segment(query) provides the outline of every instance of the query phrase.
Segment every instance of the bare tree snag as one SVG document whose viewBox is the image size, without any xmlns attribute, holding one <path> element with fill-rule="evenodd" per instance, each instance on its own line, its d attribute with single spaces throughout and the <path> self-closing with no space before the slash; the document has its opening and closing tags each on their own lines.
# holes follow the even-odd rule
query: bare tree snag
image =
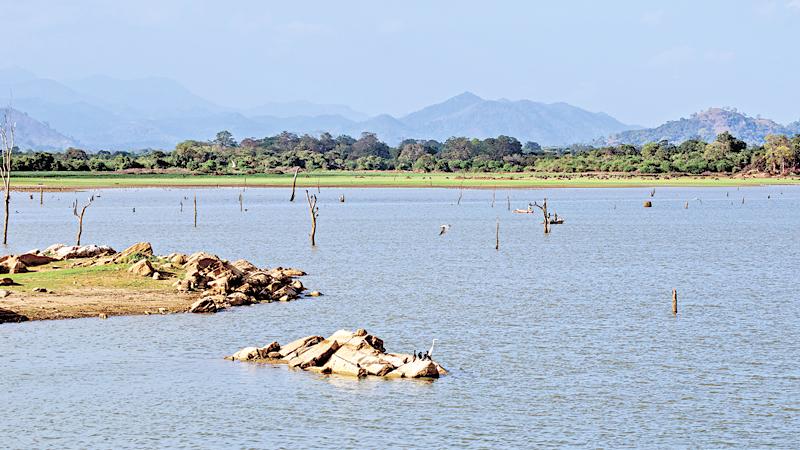
<svg viewBox="0 0 800 450">
<path fill-rule="evenodd" d="M 198 227 L 197 226 L 197 198 L 195 193 L 194 195 L 193 201 L 194 217 L 194 228 Z"/>
<path fill-rule="evenodd" d="M 315 245 L 316 222 L 318 215 L 317 199 L 316 195 L 309 195 L 308 190 L 305 190 L 308 203 L 310 213 L 311 217 L 311 225 L 310 238 L 312 247 L 316 246 Z"/>
<path fill-rule="evenodd" d="M 656 189 L 654 187 L 650 192 L 650 196 L 651 198 L 654 197 Z"/>
<path fill-rule="evenodd" d="M 508 196 L 507 197 L 507 210 L 510 211 L 511 211 L 510 199 L 510 195 Z"/>
<path fill-rule="evenodd" d="M 493 191 L 491 206 L 493 208 L 495 204 L 496 194 L 496 187 Z"/>
<path fill-rule="evenodd" d="M 317 187 L 318 193 L 321 193 L 320 185 L 320 181 L 318 176 L 317 181 Z"/>
<path fill-rule="evenodd" d="M 297 179 L 298 173 L 300 168 L 296 166 L 295 170 L 292 183 L 292 190 L 290 200 L 290 202 L 293 202 L 295 198 L 296 181 Z"/>
<path fill-rule="evenodd" d="M 13 152 L 15 147 L 15 130 L 16 124 L 11 122 L 10 113 L 10 107 L 5 110 L 3 122 L 0 126 L 0 137 L 2 140 L 2 161 L 0 164 L 0 177 L 2 180 L 4 191 L 4 214 L 3 237 L 3 245 L 8 244 L 8 232 L 9 214 L 12 161 Z"/>
<path fill-rule="evenodd" d="M 677 297 L 677 293 L 676 289 L 672 289 L 672 309 L 673 315 L 677 315 L 678 309 Z"/>
<path fill-rule="evenodd" d="M 240 212 L 243 212 L 243 195 L 240 191 L 238 198 L 239 203 L 240 207 Z"/>
<path fill-rule="evenodd" d="M 345 201 L 345 197 L 343 194 L 339 196 L 339 201 L 342 203 L 346 202 Z"/>
<path fill-rule="evenodd" d="M 76 245 L 79 246 L 81 245 L 81 240 L 83 224 L 83 221 L 86 210 L 91 204 L 93 202 L 93 198 L 90 198 L 85 205 L 84 205 L 79 214 L 77 207 L 77 199 L 73 204 L 73 215 L 77 218 L 78 222 L 78 229 L 76 239 Z"/>
<path fill-rule="evenodd" d="M 497 219 L 496 226 L 496 244 L 495 249 L 498 250 L 499 250 L 499 219 Z"/>
<path fill-rule="evenodd" d="M 459 196 L 458 198 L 457 205 L 460 205 L 461 200 L 463 196 L 463 184 L 462 184 L 459 190 Z"/>
<path fill-rule="evenodd" d="M 40 206 L 43 206 L 43 187 L 40 187 Z"/>
<path fill-rule="evenodd" d="M 542 205 L 540 205 L 536 202 L 529 204 L 529 209 L 531 206 L 535 206 L 543 212 L 544 222 L 544 233 L 546 234 L 550 233 L 550 224 L 549 215 L 547 209 L 547 199 L 545 198 Z"/>
</svg>

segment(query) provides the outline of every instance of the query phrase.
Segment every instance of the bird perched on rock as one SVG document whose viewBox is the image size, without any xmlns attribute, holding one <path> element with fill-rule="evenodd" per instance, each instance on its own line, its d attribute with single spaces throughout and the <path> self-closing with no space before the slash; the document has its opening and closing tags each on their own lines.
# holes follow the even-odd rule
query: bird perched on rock
<svg viewBox="0 0 800 450">
<path fill-rule="evenodd" d="M 450 227 L 450 225 L 448 224 L 442 224 L 444 225 L 440 225 L 440 232 L 439 234 L 440 236 L 444 234 L 449 231 Z"/>
</svg>

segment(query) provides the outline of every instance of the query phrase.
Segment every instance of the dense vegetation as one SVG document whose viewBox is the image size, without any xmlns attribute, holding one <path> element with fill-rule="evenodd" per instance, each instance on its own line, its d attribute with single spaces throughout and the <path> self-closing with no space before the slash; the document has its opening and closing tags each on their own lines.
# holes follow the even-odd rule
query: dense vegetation
<svg viewBox="0 0 800 450">
<path fill-rule="evenodd" d="M 371 133 L 363 133 L 359 139 L 344 135 L 335 138 L 326 132 L 318 137 L 285 133 L 261 139 L 245 139 L 237 143 L 229 132 L 223 130 L 210 142 L 189 140 L 181 143 L 171 152 L 153 150 L 139 153 L 101 151 L 90 153 L 72 147 L 63 153 L 32 152 L 18 153 L 13 160 L 13 169 L 20 171 L 108 171 L 134 169 L 180 169 L 203 173 L 264 173 L 298 166 L 306 169 L 365 170 L 385 170 L 501 172 L 518 172 L 527 171 L 573 173 L 579 172 L 678 173 L 700 174 L 708 172 L 725 173 L 752 171 L 774 174 L 796 173 L 800 164 L 800 136 L 768 135 L 764 145 L 749 145 L 726 132 L 718 135 L 712 142 L 689 140 L 677 145 L 665 141 L 648 143 L 640 147 L 625 145 L 597 147 L 574 146 L 569 148 L 543 149 L 533 141 L 523 145 L 514 137 L 502 136 L 482 140 L 454 137 L 442 143 L 434 140 L 406 140 L 396 147 L 388 146 Z"/>
</svg>

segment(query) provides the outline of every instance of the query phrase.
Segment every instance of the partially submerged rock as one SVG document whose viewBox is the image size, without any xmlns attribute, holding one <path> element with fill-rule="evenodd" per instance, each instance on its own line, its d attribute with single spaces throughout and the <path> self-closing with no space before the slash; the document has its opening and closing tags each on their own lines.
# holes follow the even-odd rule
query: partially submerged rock
<svg viewBox="0 0 800 450">
<path fill-rule="evenodd" d="M 111 247 L 107 246 L 90 245 L 78 246 L 67 246 L 63 244 L 55 244 L 45 249 L 42 254 L 58 260 L 82 258 L 90 258 L 114 254 L 115 252 Z"/>
<path fill-rule="evenodd" d="M 410 355 L 385 352 L 383 341 L 379 338 L 369 334 L 363 328 L 354 331 L 339 330 L 327 338 L 315 335 L 302 338 L 281 347 L 275 341 L 267 348 L 247 347 L 225 358 L 230 360 L 247 361 L 256 361 L 274 363 L 285 363 L 290 367 L 323 373 L 358 377 L 375 376 L 390 378 L 436 378 L 447 373 L 439 364 L 429 358 L 421 359 L 414 355 Z"/>
</svg>

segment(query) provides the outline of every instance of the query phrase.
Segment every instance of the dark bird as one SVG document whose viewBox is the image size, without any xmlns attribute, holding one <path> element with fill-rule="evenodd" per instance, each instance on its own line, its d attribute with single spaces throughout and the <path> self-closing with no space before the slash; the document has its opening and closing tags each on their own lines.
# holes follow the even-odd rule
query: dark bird
<svg viewBox="0 0 800 450">
<path fill-rule="evenodd" d="M 442 224 L 444 225 L 440 225 L 440 232 L 439 234 L 440 236 L 444 234 L 449 231 L 450 227 L 450 225 L 448 224 Z"/>
</svg>

